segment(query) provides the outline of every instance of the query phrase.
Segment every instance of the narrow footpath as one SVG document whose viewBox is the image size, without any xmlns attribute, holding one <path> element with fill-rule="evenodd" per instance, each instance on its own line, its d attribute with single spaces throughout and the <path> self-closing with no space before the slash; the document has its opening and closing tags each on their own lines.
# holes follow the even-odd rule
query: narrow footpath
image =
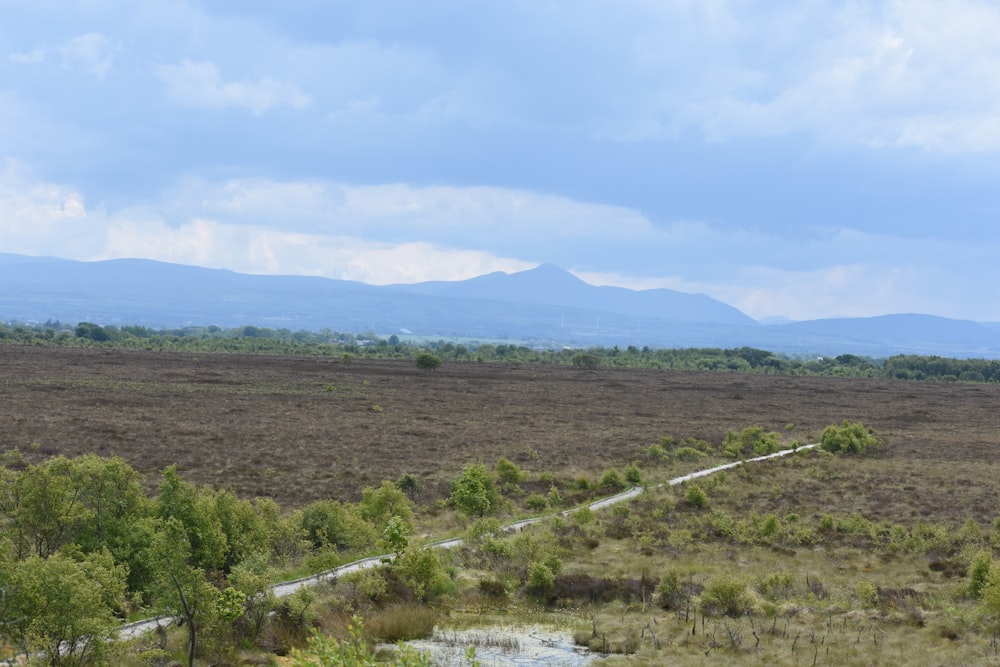
<svg viewBox="0 0 1000 667">
<path fill-rule="evenodd" d="M 393 557 L 390 553 L 361 559 L 314 575 L 276 584 L 271 588 L 276 597 L 285 597 L 304 587 L 310 587 L 355 572 L 375 567 Z M 645 487 L 637 486 L 621 493 L 603 498 L 588 504 L 560 512 L 514 522 L 504 525 L 501 529 L 510 532 L 517 531 L 534 524 L 558 516 L 568 516 L 585 507 L 595 511 L 626 501 L 644 493 Z M 818 442 L 791 449 L 782 450 L 771 454 L 733 462 L 698 471 L 674 478 L 658 486 L 672 486 L 734 468 L 745 464 L 769 460 L 817 447 Z M 136 638 L 154 630 L 160 626 L 172 624 L 176 619 L 164 616 L 137 621 L 123 625 L 119 631 L 120 639 L 127 640 Z M 436 548 L 447 549 L 459 547 L 463 544 L 463 538 L 451 538 L 426 544 L 423 548 Z"/>
</svg>

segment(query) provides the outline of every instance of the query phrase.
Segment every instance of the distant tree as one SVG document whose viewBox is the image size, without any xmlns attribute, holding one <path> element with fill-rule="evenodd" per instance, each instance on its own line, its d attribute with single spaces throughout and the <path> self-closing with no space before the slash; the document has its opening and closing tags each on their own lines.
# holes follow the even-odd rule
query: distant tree
<svg viewBox="0 0 1000 667">
<path fill-rule="evenodd" d="M 442 362 L 438 356 L 428 352 L 417 354 L 415 361 L 418 368 L 425 369 L 434 369 L 440 366 Z"/>
<path fill-rule="evenodd" d="M 596 369 L 600 364 L 600 359 L 597 355 L 590 353 L 579 353 L 573 356 L 572 361 L 573 366 L 582 369 Z"/>
</svg>

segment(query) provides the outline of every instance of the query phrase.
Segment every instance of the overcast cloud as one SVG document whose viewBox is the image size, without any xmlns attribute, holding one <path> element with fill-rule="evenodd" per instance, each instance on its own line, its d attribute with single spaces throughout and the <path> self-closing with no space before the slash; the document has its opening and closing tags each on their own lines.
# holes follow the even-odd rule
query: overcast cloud
<svg viewBox="0 0 1000 667">
<path fill-rule="evenodd" d="M 0 251 L 86 260 L 139 257 L 258 273 L 303 274 L 386 283 L 454 279 L 554 262 L 593 283 L 704 292 L 758 317 L 783 315 L 797 319 L 916 312 L 1000 322 L 1000 193 L 1000 6 L 986 1 L 760 3 L 700 1 L 448 2 L 158 2 L 0 1 Z"/>
</svg>

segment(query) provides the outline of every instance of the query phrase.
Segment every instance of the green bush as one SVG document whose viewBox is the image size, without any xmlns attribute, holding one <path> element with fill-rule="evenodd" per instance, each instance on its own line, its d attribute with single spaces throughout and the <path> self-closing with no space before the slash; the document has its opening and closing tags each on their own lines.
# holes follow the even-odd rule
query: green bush
<svg viewBox="0 0 1000 667">
<path fill-rule="evenodd" d="M 722 450 L 725 455 L 735 458 L 752 455 L 761 456 L 773 453 L 779 449 L 779 435 L 775 432 L 765 432 L 763 428 L 758 426 L 751 426 L 743 429 L 739 432 L 729 431 L 722 445 Z"/>
<path fill-rule="evenodd" d="M 555 576 L 551 568 L 546 563 L 532 563 L 530 570 L 527 587 L 527 592 L 532 595 L 539 598 L 547 596 L 554 588 L 555 582 Z"/>
<path fill-rule="evenodd" d="M 692 484 L 689 488 L 686 494 L 685 499 L 690 506 L 701 509 L 708 505 L 708 498 L 706 493 L 702 487 L 696 484 Z"/>
<path fill-rule="evenodd" d="M 860 423 L 852 423 L 845 420 L 841 425 L 831 425 L 826 427 L 822 433 L 820 443 L 821 449 L 833 453 L 857 455 L 863 454 L 867 449 L 879 446 L 880 442 L 873 430 Z"/>
<path fill-rule="evenodd" d="M 723 616 L 736 617 L 744 615 L 753 605 L 753 597 L 749 592 L 745 582 L 732 576 L 724 575 L 711 580 L 701 595 L 700 604 L 703 613 L 710 616 Z"/>
<path fill-rule="evenodd" d="M 677 460 L 684 462 L 698 461 L 706 456 L 704 453 L 692 447 L 682 447 L 677 449 L 674 454 Z"/>
<path fill-rule="evenodd" d="M 460 511 L 473 516 L 483 516 L 494 512 L 500 508 L 501 500 L 492 476 L 489 470 L 482 464 L 470 464 L 465 467 L 461 475 L 452 482 L 451 501 Z"/>
<path fill-rule="evenodd" d="M 505 457 L 501 456 L 498 460 L 495 466 L 495 471 L 502 486 L 512 488 L 525 479 L 526 475 L 517 465 L 509 460 Z"/>
<path fill-rule="evenodd" d="M 627 485 L 621 473 L 615 468 L 611 468 L 604 473 L 600 481 L 600 487 L 608 487 L 616 489 L 622 489 Z"/>
<path fill-rule="evenodd" d="M 435 369 L 441 365 L 442 361 L 438 356 L 428 352 L 424 352 L 417 355 L 415 359 L 415 362 L 418 368 L 425 369 Z"/>
<path fill-rule="evenodd" d="M 548 499 L 543 494 L 532 494 L 525 499 L 525 505 L 527 509 L 536 512 L 544 511 L 549 505 Z"/>
<path fill-rule="evenodd" d="M 634 485 L 638 485 L 642 483 L 641 471 L 636 464 L 631 464 L 625 467 L 624 472 L 625 479 L 628 484 Z"/>
</svg>

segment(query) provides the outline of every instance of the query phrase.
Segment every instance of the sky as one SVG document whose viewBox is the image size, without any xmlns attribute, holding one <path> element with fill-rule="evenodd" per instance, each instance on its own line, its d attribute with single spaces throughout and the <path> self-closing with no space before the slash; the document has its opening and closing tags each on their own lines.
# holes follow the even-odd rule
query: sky
<svg viewBox="0 0 1000 667">
<path fill-rule="evenodd" d="M 991 0 L 756 2 L 701 0 L 382 0 L 197 2 L 184 0 L 0 0 L 0 252 L 85 260 L 137 257 L 252 273 L 313 275 L 383 284 L 458 279 L 555 263 L 591 283 L 705 293 L 753 316 L 803 319 L 913 312 L 1000 322 L 1000 5 Z"/>
</svg>

